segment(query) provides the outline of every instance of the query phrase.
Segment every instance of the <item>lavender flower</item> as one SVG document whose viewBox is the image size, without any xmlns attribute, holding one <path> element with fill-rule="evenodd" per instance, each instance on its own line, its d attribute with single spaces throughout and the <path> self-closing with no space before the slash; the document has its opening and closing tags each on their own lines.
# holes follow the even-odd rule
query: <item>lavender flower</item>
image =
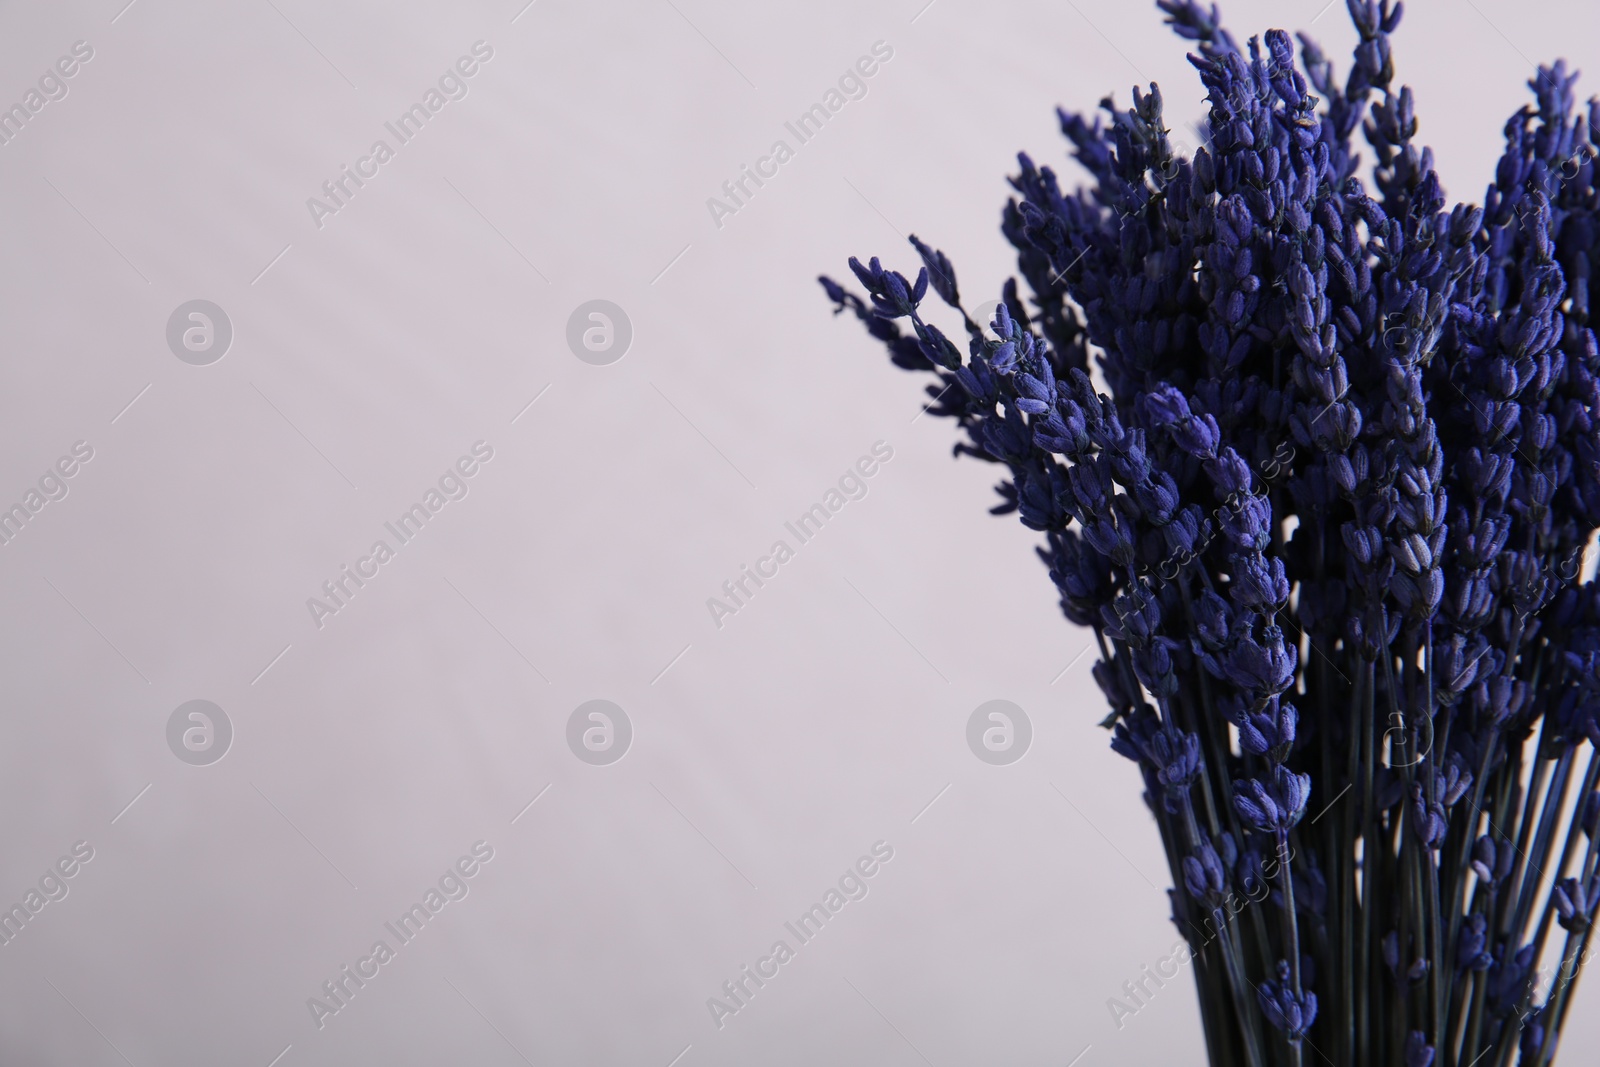
<svg viewBox="0 0 1600 1067">
<path fill-rule="evenodd" d="M 1271 1025 L 1286 1034 L 1290 1041 L 1298 1043 L 1305 1035 L 1318 1015 L 1317 999 L 1315 993 L 1295 994 L 1289 987 L 1291 968 L 1285 960 L 1278 963 L 1278 981 L 1268 980 L 1261 983 L 1258 989 L 1258 999 L 1264 1016 Z"/>
<path fill-rule="evenodd" d="M 837 312 L 850 312 L 901 368 L 930 373 L 928 412 L 957 423 L 957 454 L 1004 466 L 998 507 L 1044 538 L 1039 551 L 1069 622 L 1094 629 L 1103 654 L 1091 671 L 1108 703 L 1112 749 L 1136 763 L 1175 876 L 1172 912 L 1187 936 L 1233 892 L 1260 907 L 1194 969 L 1214 1063 L 1303 1067 L 1306 1042 L 1332 1062 L 1399 1064 L 1549 1062 L 1600 904 L 1600 584 L 1582 576 L 1583 550 L 1600 526 L 1600 359 L 1590 293 L 1600 251 L 1600 101 L 1577 107 L 1574 74 L 1558 61 L 1529 82 L 1534 98 L 1504 125 L 1505 149 L 1481 204 L 1448 204 L 1391 47 L 1403 10 L 1390 0 L 1345 0 L 1358 40 L 1346 73 L 1310 39 L 1272 30 L 1241 43 L 1194 0 L 1157 0 L 1207 93 L 1202 145 L 1187 157 L 1175 151 L 1154 84 L 1090 117 L 1058 111 L 1061 131 L 1092 186 L 1065 192 L 1054 170 L 1022 153 L 1000 224 L 1018 262 L 987 332 L 965 309 L 950 258 L 916 236 L 914 279 L 873 259 L 848 261 L 867 298 L 820 279 Z M 1558 929 L 1565 972 L 1536 1006 L 1533 964 Z M 1570 820 L 1559 802 L 1575 785 L 1579 801 Z"/>
<path fill-rule="evenodd" d="M 1254 779 L 1235 783 L 1234 805 L 1246 827 L 1261 833 L 1275 833 L 1293 828 L 1304 814 L 1311 781 L 1309 774 L 1296 774 L 1281 765 L 1275 766 L 1272 780 L 1268 784 Z"/>
</svg>

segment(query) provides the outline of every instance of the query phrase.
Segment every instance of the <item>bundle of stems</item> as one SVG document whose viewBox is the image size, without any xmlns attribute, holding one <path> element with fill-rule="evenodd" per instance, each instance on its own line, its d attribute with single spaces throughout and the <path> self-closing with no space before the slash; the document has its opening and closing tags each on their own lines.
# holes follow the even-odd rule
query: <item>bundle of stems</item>
<svg viewBox="0 0 1600 1067">
<path fill-rule="evenodd" d="M 1448 209 L 1406 87 L 1396 88 L 1390 46 L 1402 9 L 1386 0 L 1346 0 L 1360 40 L 1345 81 L 1311 40 L 1274 30 L 1240 48 L 1212 10 L 1184 0 L 1159 0 L 1209 93 L 1200 146 L 1185 154 L 1166 130 L 1157 86 L 1093 120 L 1060 112 L 1061 127 L 1091 185 L 1070 194 L 1024 154 L 1001 220 L 1029 297 L 1010 279 L 991 322 L 978 323 L 963 305 L 949 258 L 912 236 L 922 266 L 914 281 L 874 260 L 849 264 L 870 299 L 822 277 L 836 312 L 852 312 L 901 368 L 934 374 L 928 410 L 959 424 L 958 453 L 1006 465 L 999 508 L 1046 536 L 1040 551 L 1070 622 L 1094 629 L 1113 749 L 1137 763 L 1172 871 L 1172 918 L 1188 942 L 1210 1061 L 1219 1065 L 1499 1066 L 1553 1062 L 1600 906 L 1600 594 L 1591 557 L 1600 519 L 1600 355 L 1590 323 L 1590 284 L 1600 247 L 1600 199 L 1594 182 L 1600 103 L 1579 112 L 1564 63 L 1540 68 L 1529 105 L 1505 124 L 1506 149 L 1482 204 Z M 941 315 L 966 336 L 966 355 L 933 320 Z M 1367 169 L 1351 137 L 1359 126 L 1374 157 Z"/>
</svg>

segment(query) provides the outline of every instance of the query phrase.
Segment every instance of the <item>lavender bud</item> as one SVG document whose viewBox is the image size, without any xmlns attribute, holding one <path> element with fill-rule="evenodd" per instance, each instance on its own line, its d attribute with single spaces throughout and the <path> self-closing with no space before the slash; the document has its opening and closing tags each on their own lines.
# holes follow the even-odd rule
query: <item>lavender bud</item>
<svg viewBox="0 0 1600 1067">
<path fill-rule="evenodd" d="M 1426 1043 L 1426 1036 L 1423 1031 L 1413 1030 L 1408 1034 L 1404 1050 L 1404 1059 L 1405 1067 L 1431 1067 L 1435 1059 L 1435 1047 Z"/>
<path fill-rule="evenodd" d="M 1297 1042 L 1304 1037 L 1317 1016 L 1317 999 L 1314 993 L 1308 991 L 1297 997 L 1289 986 L 1290 969 L 1287 961 L 1280 960 L 1278 966 L 1278 981 L 1269 980 L 1262 982 L 1258 988 L 1258 1002 L 1267 1021 L 1275 1028 L 1285 1033 L 1291 1042 Z"/>
</svg>

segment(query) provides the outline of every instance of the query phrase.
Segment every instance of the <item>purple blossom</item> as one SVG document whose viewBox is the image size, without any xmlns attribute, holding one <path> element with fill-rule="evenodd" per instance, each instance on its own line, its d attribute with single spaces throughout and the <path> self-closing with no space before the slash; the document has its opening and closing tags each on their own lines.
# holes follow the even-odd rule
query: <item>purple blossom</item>
<svg viewBox="0 0 1600 1067">
<path fill-rule="evenodd" d="M 1234 805 L 1242 819 L 1249 828 L 1261 833 L 1272 834 L 1284 832 L 1294 827 L 1304 814 L 1311 785 L 1310 774 L 1296 774 L 1280 764 L 1274 768 L 1271 779 L 1266 782 L 1256 779 L 1234 782 Z"/>
<path fill-rule="evenodd" d="M 1218 943 L 1216 967 L 1196 968 L 1208 1032 L 1223 1063 L 1277 1067 L 1304 1037 L 1336 1063 L 1496 1062 L 1553 1048 L 1570 1001 L 1560 982 L 1535 1006 L 1531 964 L 1551 927 L 1586 939 L 1600 898 L 1591 862 L 1542 897 L 1540 870 L 1600 831 L 1600 789 L 1585 769 L 1600 739 L 1600 584 L 1582 573 L 1586 547 L 1600 526 L 1600 357 L 1590 292 L 1600 264 L 1600 100 L 1581 110 L 1564 63 L 1538 68 L 1528 105 L 1504 124 L 1504 151 L 1480 205 L 1447 201 L 1391 45 L 1403 8 L 1390 0 L 1345 0 L 1358 40 L 1344 71 L 1310 39 L 1275 30 L 1241 41 L 1195 0 L 1157 0 L 1207 94 L 1199 149 L 1179 152 L 1154 84 L 1087 116 L 1058 111 L 1060 128 L 1090 187 L 1065 190 L 1054 168 L 1020 153 L 1000 225 L 1018 264 L 986 332 L 965 309 L 948 256 L 916 237 L 917 276 L 850 259 L 866 298 L 822 278 L 837 312 L 850 312 L 901 368 L 931 373 L 929 412 L 956 422 L 959 454 L 1005 467 L 998 507 L 1042 535 L 1041 555 L 1068 621 L 1095 629 L 1101 657 L 1091 671 L 1109 706 L 1113 750 L 1137 762 L 1175 874 L 1174 915 L 1187 937 L 1229 891 L 1243 893 L 1265 912 Z M 959 313 L 966 349 L 922 315 L 929 291 Z M 1317 1023 L 1316 984 L 1355 989 L 1366 1026 L 1345 996 L 1324 1000 L 1350 1015 Z M 1376 944 L 1394 979 L 1348 971 Z M 1569 820 L 1560 801 L 1578 778 L 1583 786 Z M 1314 776 L 1321 810 L 1304 826 Z"/>
<path fill-rule="evenodd" d="M 1292 1041 L 1301 1041 L 1317 1017 L 1317 996 L 1313 993 L 1296 994 L 1290 987 L 1290 965 L 1281 960 L 1278 965 L 1278 981 L 1264 980 L 1258 988 L 1258 999 L 1262 1012 L 1271 1025 L 1284 1033 Z"/>
</svg>

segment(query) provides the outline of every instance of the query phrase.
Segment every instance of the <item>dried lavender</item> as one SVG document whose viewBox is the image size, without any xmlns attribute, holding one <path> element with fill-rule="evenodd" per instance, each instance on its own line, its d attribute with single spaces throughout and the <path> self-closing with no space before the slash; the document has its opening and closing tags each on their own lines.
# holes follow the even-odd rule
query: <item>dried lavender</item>
<svg viewBox="0 0 1600 1067">
<path fill-rule="evenodd" d="M 922 266 L 914 281 L 874 260 L 849 264 L 869 299 L 820 278 L 837 311 L 852 312 L 901 368 L 933 373 L 929 412 L 954 419 L 966 437 L 955 452 L 1006 466 L 999 508 L 1046 537 L 1040 550 L 1068 621 L 1094 629 L 1113 749 L 1137 764 L 1173 872 L 1172 917 L 1191 945 L 1210 1062 L 1264 1067 L 1319 1062 L 1397 1067 L 1552 1062 L 1600 904 L 1600 588 L 1582 564 L 1600 523 L 1600 355 L 1590 323 L 1590 283 L 1600 251 L 1599 102 L 1579 111 L 1565 64 L 1539 68 L 1534 99 L 1505 124 L 1506 149 L 1482 204 L 1449 207 L 1390 52 L 1402 5 L 1385 0 L 1346 0 L 1360 39 L 1344 80 L 1312 40 L 1273 30 L 1240 46 L 1210 11 L 1188 0 L 1158 0 L 1209 94 L 1203 146 L 1187 159 L 1170 142 L 1157 86 L 1091 118 L 1059 112 L 1061 129 L 1092 185 L 1064 193 L 1054 172 L 1022 155 L 1001 220 L 1030 298 L 1008 280 L 989 334 L 965 311 L 948 257 L 912 236 Z M 966 351 L 922 313 L 930 292 L 959 313 Z M 1352 139 L 1359 127 L 1373 158 L 1369 171 Z M 1241 892 L 1261 907 L 1224 907 Z"/>
</svg>

